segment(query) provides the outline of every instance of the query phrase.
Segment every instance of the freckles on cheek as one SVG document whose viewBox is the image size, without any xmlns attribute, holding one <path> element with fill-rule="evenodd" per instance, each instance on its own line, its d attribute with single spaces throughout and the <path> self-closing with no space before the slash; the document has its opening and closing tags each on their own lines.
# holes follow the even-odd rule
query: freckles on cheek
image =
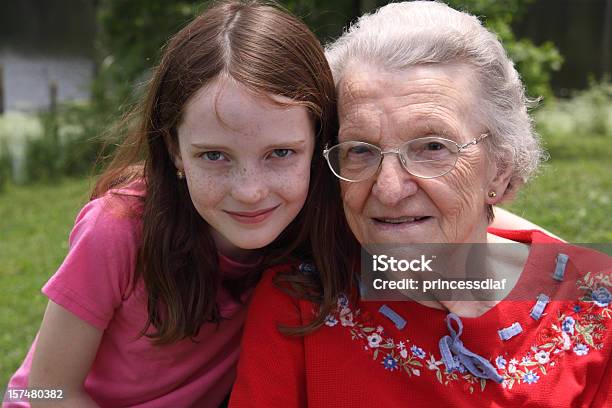
<svg viewBox="0 0 612 408">
<path fill-rule="evenodd" d="M 267 176 L 277 187 L 279 192 L 286 197 L 298 197 L 305 198 L 308 192 L 310 180 L 310 165 L 299 164 L 284 171 L 277 171 Z"/>
<path fill-rule="evenodd" d="M 217 178 L 202 176 L 194 176 L 190 177 L 188 176 L 188 187 L 191 198 L 194 204 L 202 205 L 206 206 L 214 204 L 222 199 L 224 195 L 224 191 L 229 184 L 230 186 L 230 181 L 225 177 L 221 180 Z"/>
</svg>

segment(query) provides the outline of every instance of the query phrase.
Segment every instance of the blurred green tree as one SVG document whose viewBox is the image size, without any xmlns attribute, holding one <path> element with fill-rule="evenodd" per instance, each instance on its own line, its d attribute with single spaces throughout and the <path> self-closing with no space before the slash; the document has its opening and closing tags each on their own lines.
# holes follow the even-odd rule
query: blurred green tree
<svg viewBox="0 0 612 408">
<path fill-rule="evenodd" d="M 542 97 L 546 100 L 553 96 L 550 81 L 552 72 L 560 69 L 563 62 L 563 58 L 553 43 L 549 41 L 537 46 L 529 39 L 517 39 L 512 30 L 512 23 L 518 21 L 526 11 L 527 7 L 536 0 L 446 0 L 446 3 L 457 9 L 467 11 L 480 17 L 487 27 L 497 34 L 520 73 L 530 96 L 535 97 Z"/>
<path fill-rule="evenodd" d="M 170 36 L 186 24 L 192 17 L 200 12 L 209 2 L 204 3 L 184 0 L 96 0 L 98 20 L 98 75 L 94 90 L 94 97 L 101 108 L 115 109 L 120 103 L 133 101 L 141 89 L 138 85 L 145 81 L 151 68 L 157 63 L 159 52 Z M 537 46 L 528 39 L 517 39 L 512 30 L 512 23 L 521 17 L 532 0 L 445 0 L 448 4 L 458 9 L 468 11 L 479 16 L 487 26 L 498 34 L 525 81 L 529 94 L 534 97 L 541 96 L 546 98 L 553 95 L 549 84 L 552 71 L 559 70 L 563 60 L 555 46 L 549 42 Z M 280 3 L 305 21 L 324 43 L 338 36 L 346 25 L 361 15 L 389 2 L 373 0 L 340 0 L 330 3 L 325 0 L 285 0 Z"/>
</svg>

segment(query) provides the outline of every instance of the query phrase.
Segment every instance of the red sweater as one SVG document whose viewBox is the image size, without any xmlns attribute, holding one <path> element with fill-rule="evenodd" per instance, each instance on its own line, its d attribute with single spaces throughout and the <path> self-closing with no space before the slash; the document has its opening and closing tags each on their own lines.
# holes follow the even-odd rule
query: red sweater
<svg viewBox="0 0 612 408">
<path fill-rule="evenodd" d="M 517 286 L 525 285 L 529 276 L 550 277 L 550 288 L 578 287 L 583 295 L 575 300 L 551 301 L 538 321 L 529 316 L 535 301 L 502 301 L 478 318 L 462 318 L 463 328 L 461 339 L 468 349 L 489 360 L 503 379 L 502 384 L 477 378 L 463 368 L 448 373 L 443 365 L 438 343 L 441 337 L 449 334 L 445 321 L 447 312 L 427 307 L 415 302 L 360 302 L 353 306 L 344 298 L 339 300 L 337 310 L 328 316 L 325 326 L 305 337 L 288 337 L 278 333 L 277 324 L 302 325 L 312 319 L 317 306 L 308 302 L 294 299 L 277 289 L 271 281 L 275 274 L 290 270 L 290 266 L 279 267 L 267 272 L 254 295 L 245 327 L 237 379 L 229 406 L 242 407 L 385 407 L 401 406 L 418 407 L 443 406 L 461 407 L 476 406 L 501 407 L 515 406 L 552 407 L 612 407 L 611 385 L 612 367 L 612 312 L 609 295 L 612 290 L 612 261 L 610 257 L 587 249 L 564 244 L 563 250 L 569 257 L 568 271 L 561 284 L 552 280 L 556 254 L 549 250 L 535 251 L 533 245 Z M 559 242 L 539 232 L 531 231 L 504 231 L 490 229 L 494 233 L 517 241 L 534 243 Z M 378 311 L 384 303 L 408 322 L 402 331 Z M 508 340 L 502 341 L 497 331 L 516 322 L 520 324 L 524 331 Z"/>
</svg>

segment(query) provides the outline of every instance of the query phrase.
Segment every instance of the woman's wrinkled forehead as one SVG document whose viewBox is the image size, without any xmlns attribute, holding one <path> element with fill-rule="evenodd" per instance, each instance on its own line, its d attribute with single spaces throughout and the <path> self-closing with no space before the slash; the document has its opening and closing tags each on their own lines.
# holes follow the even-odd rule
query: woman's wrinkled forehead
<svg viewBox="0 0 612 408">
<path fill-rule="evenodd" d="M 478 87 L 468 66 L 457 64 L 428 64 L 411 67 L 399 72 L 390 72 L 375 66 L 362 65 L 348 69 L 346 74 L 339 85 L 339 113 L 341 132 L 356 128 L 372 126 L 378 128 L 389 125 L 408 127 L 426 124 L 430 122 L 443 124 L 449 122 L 474 122 L 477 116 Z"/>
</svg>

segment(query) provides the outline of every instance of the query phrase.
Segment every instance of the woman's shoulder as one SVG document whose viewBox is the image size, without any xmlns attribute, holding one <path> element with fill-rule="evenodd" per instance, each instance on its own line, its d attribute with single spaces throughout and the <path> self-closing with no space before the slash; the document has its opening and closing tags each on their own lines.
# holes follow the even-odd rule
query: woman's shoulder
<svg viewBox="0 0 612 408">
<path fill-rule="evenodd" d="M 293 262 L 284 263 L 275 265 L 269 267 L 264 271 L 255 291 L 256 294 L 260 292 L 267 293 L 276 292 L 281 290 L 281 287 L 286 286 L 281 283 L 286 280 L 284 279 L 294 276 L 299 267 L 299 263 Z"/>
<path fill-rule="evenodd" d="M 307 261 L 294 261 L 289 262 L 272 266 L 265 270 L 254 292 L 252 301 L 256 309 L 261 305 L 272 306 L 276 311 L 280 304 L 291 305 L 300 308 L 302 303 L 311 303 L 303 300 L 304 297 L 301 289 L 307 281 L 312 273 L 316 273 L 315 269 L 312 263 Z"/>
<path fill-rule="evenodd" d="M 557 238 L 547 234 L 540 230 L 535 229 L 527 230 L 511 230 L 499 228 L 489 227 L 486 229 L 491 234 L 514 241 L 518 242 L 531 244 L 532 243 L 551 243 L 551 244 L 564 242 Z"/>
<path fill-rule="evenodd" d="M 574 244 L 562 241 L 539 230 L 507 230 L 495 228 L 489 228 L 488 232 L 498 236 L 509 240 L 528 244 L 533 248 L 538 248 L 537 254 L 540 256 L 550 256 L 551 253 L 555 264 L 560 263 L 559 268 L 569 264 L 575 267 L 582 273 L 598 271 L 612 270 L 612 258 L 609 254 L 612 250 L 612 244 Z"/>
</svg>

